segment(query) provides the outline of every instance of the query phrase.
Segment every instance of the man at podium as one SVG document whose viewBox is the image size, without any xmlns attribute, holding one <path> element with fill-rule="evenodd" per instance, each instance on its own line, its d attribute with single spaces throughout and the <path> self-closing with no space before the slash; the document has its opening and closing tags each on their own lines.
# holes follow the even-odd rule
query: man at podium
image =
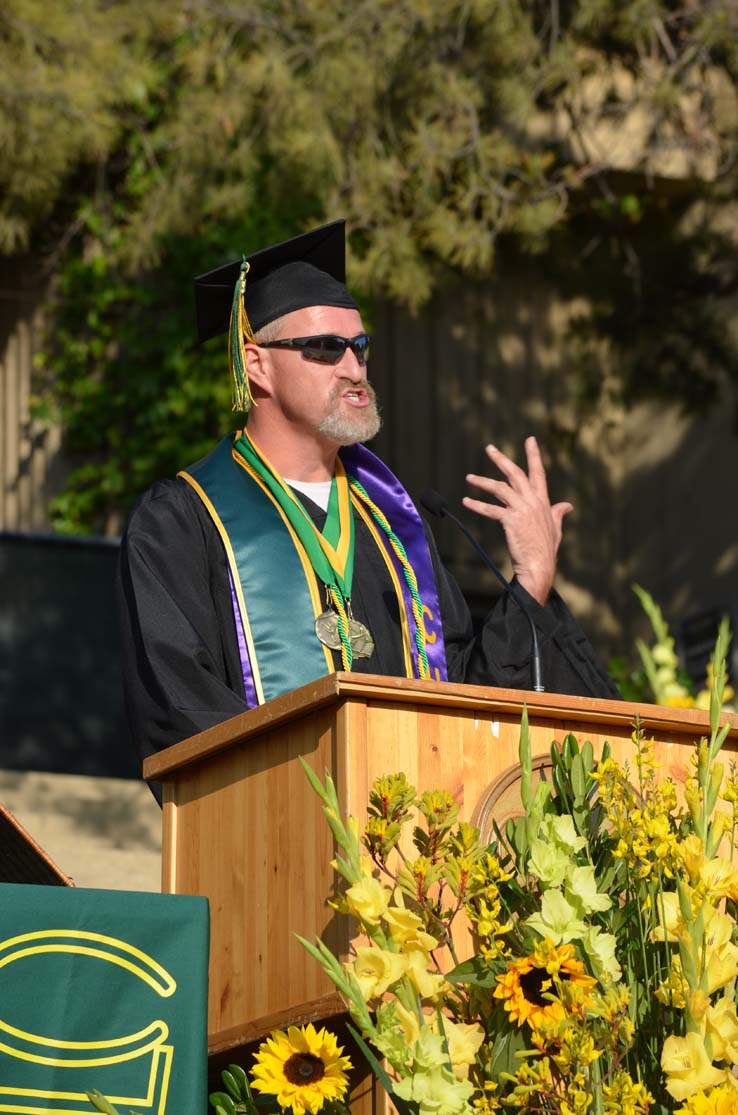
<svg viewBox="0 0 738 1115">
<path fill-rule="evenodd" d="M 198 340 L 228 333 L 235 409 L 247 414 L 246 427 L 224 438 L 208 456 L 148 490 L 131 513 L 121 549 L 120 594 L 126 699 L 133 735 L 143 757 L 336 669 L 530 689 L 530 621 L 506 592 L 476 635 L 462 593 L 440 561 L 433 536 L 397 478 L 365 445 L 381 428 L 377 403 L 366 373 L 370 344 L 356 303 L 345 284 L 344 223 L 338 221 L 257 253 L 195 279 Z M 550 504 L 540 452 L 533 438 L 526 441 L 527 470 L 491 446 L 486 451 L 496 475 L 467 477 L 475 493 L 463 501 L 470 510 L 499 521 L 504 529 L 519 596 L 536 626 L 548 690 L 609 698 L 618 695 L 587 640 L 553 587 L 562 520 L 571 504 Z"/>
</svg>

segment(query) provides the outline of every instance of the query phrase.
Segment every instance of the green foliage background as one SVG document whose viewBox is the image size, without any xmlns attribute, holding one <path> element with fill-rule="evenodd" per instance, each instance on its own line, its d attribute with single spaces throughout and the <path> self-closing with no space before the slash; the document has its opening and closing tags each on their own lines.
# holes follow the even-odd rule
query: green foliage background
<svg viewBox="0 0 738 1115">
<path fill-rule="evenodd" d="M 724 377 L 738 374 L 734 342 L 723 327 L 720 305 L 737 287 L 731 208 L 738 163 L 738 7 L 730 0 L 359 0 L 349 6 L 334 0 L 158 0 L 79 0 L 51 6 L 36 0 L 5 0 L 0 18 L 0 253 L 36 252 L 53 281 L 53 313 L 39 379 L 39 405 L 65 422 L 68 451 L 80 462 L 54 512 L 58 530 L 102 530 L 150 480 L 199 455 L 223 426 L 229 408 L 222 347 L 192 348 L 191 275 L 326 219 L 346 216 L 350 238 L 349 280 L 364 299 L 382 296 L 416 309 L 453 273 L 484 278 L 496 265 L 501 245 L 540 255 L 542 267 L 568 292 L 586 292 L 593 306 L 569 339 L 581 403 L 595 406 L 603 388 L 600 354 L 603 339 L 618 347 L 619 387 L 627 398 L 646 392 L 682 397 L 689 406 L 710 403 Z M 624 128 L 635 105 L 650 121 L 630 175 L 585 155 L 576 139 L 594 115 Z M 689 170 L 667 185 L 651 174 L 653 157 L 671 148 L 686 152 Z M 706 160 L 716 169 L 705 179 L 697 170 Z M 604 92 L 593 110 L 593 81 Z"/>
</svg>

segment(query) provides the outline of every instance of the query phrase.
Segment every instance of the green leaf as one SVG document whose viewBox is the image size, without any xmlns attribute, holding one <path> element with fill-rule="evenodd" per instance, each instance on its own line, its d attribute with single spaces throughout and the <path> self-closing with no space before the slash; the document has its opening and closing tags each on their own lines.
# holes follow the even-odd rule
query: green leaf
<svg viewBox="0 0 738 1115">
<path fill-rule="evenodd" d="M 571 766 L 571 783 L 575 798 L 575 801 L 580 802 L 584 799 L 587 787 L 586 777 L 584 765 L 581 754 L 576 754 L 573 758 Z"/>
<path fill-rule="evenodd" d="M 247 1074 L 241 1066 L 236 1064 L 229 1064 L 228 1071 L 236 1089 L 235 1098 L 247 1099 L 252 1099 L 251 1088 Z"/>
<path fill-rule="evenodd" d="M 483 961 L 479 954 L 459 964 L 446 974 L 446 980 L 455 985 L 462 985 L 483 988 L 492 988 L 497 985 L 496 974 L 490 965 Z"/>
<path fill-rule="evenodd" d="M 117 1110 L 107 1099 L 104 1095 L 97 1090 L 93 1090 L 86 1093 L 90 1102 L 97 1110 L 102 1112 L 106 1115 L 119 1115 Z"/>
<path fill-rule="evenodd" d="M 236 1111 L 236 1105 L 232 1097 L 226 1093 L 222 1092 L 214 1092 L 209 1094 L 209 1103 L 215 1108 L 217 1115 L 235 1115 Z"/>
<path fill-rule="evenodd" d="M 525 1040 L 520 1029 L 500 1033 L 495 1039 L 490 1068 L 490 1079 L 498 1079 L 501 1073 L 515 1073 L 520 1064 L 517 1054 L 525 1048 Z"/>
</svg>

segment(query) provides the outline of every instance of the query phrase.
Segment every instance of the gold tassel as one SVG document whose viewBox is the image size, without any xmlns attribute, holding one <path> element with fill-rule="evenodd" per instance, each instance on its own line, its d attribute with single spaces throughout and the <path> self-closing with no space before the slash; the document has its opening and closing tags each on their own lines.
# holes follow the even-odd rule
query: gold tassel
<svg viewBox="0 0 738 1115">
<path fill-rule="evenodd" d="M 230 321 L 228 355 L 230 369 L 233 382 L 233 410 L 248 413 L 254 403 L 250 389 L 246 363 L 245 342 L 253 342 L 253 332 L 245 308 L 246 277 L 250 267 L 249 263 L 243 256 L 239 277 L 235 285 Z"/>
</svg>

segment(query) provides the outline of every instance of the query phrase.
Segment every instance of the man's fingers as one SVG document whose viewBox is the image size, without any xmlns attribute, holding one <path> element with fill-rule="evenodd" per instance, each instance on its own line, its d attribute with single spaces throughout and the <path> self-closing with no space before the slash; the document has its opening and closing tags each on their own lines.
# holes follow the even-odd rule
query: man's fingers
<svg viewBox="0 0 738 1115">
<path fill-rule="evenodd" d="M 467 474 L 466 481 L 473 486 L 478 488 L 497 499 L 504 505 L 509 506 L 514 497 L 513 489 L 508 484 L 503 481 L 484 476 L 473 474 Z"/>
<path fill-rule="evenodd" d="M 469 497 L 463 497 L 462 502 L 466 508 L 479 514 L 494 520 L 501 521 L 506 512 L 506 507 L 499 505 L 489 503 Z"/>
<path fill-rule="evenodd" d="M 517 489 L 528 480 L 525 471 L 494 445 L 489 444 L 485 448 L 485 452 L 490 461 L 502 472 L 512 487 Z"/>
<path fill-rule="evenodd" d="M 557 537 L 557 547 L 561 540 L 563 529 L 563 518 L 574 509 L 572 504 L 568 502 L 561 502 L 552 506 L 551 510 Z"/>
<path fill-rule="evenodd" d="M 525 439 L 525 448 L 528 473 L 493 445 L 487 445 L 484 450 L 489 459 L 503 474 L 512 488 L 517 491 L 523 492 L 529 484 L 536 495 L 548 501 L 548 492 L 546 474 L 536 437 L 531 436 Z"/>
<path fill-rule="evenodd" d="M 569 502 L 560 502 L 551 506 L 552 513 L 556 521 L 560 524 L 562 521 L 564 516 L 574 510 L 573 505 Z"/>
<path fill-rule="evenodd" d="M 528 466 L 528 477 L 535 492 L 548 500 L 548 492 L 546 474 L 537 440 L 532 435 L 525 439 L 525 449 Z"/>
</svg>

